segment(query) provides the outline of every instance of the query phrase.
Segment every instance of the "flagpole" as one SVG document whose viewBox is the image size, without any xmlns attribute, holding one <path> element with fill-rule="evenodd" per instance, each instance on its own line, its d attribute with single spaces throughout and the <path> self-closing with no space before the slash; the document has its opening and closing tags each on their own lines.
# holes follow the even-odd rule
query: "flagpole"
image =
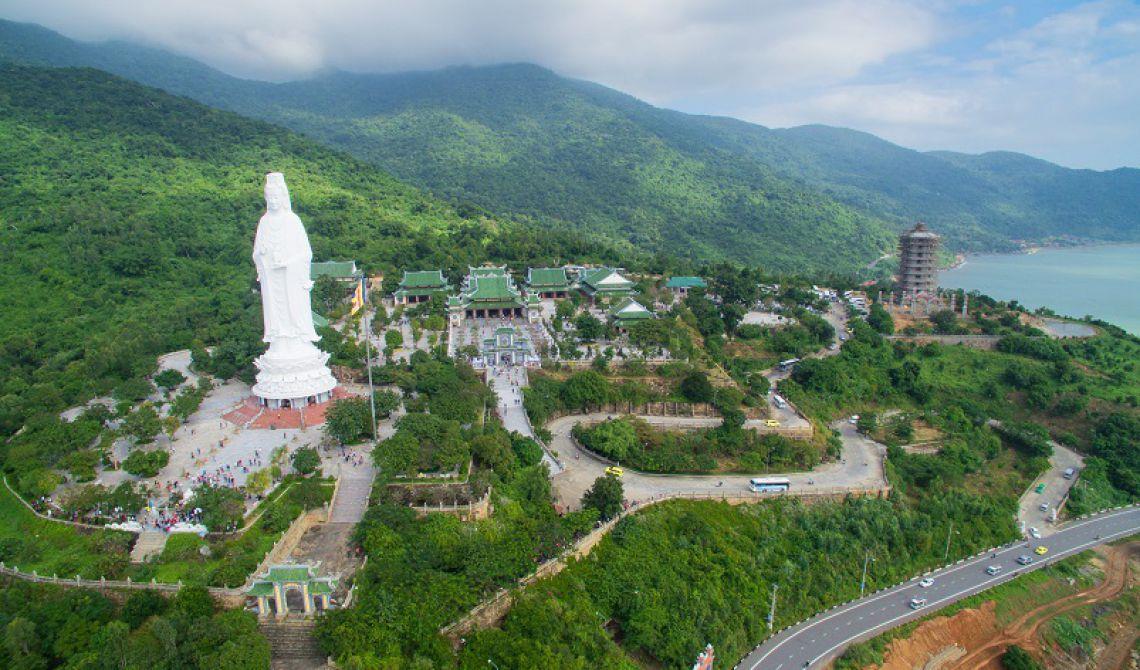
<svg viewBox="0 0 1140 670">
<path fill-rule="evenodd" d="M 372 425 L 372 431 L 374 442 L 378 439 L 378 430 L 376 417 L 375 398 L 371 360 L 371 349 L 370 345 L 371 333 L 369 318 L 370 305 L 368 303 L 368 293 L 364 285 L 364 274 L 360 278 L 362 299 L 362 303 L 364 307 L 364 318 L 366 353 L 366 362 L 369 391 L 369 397 Z"/>
</svg>

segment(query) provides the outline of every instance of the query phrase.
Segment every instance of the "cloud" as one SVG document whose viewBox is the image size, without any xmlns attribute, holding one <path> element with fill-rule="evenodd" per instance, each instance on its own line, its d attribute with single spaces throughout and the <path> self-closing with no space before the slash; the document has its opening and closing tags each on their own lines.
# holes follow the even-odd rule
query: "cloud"
<svg viewBox="0 0 1140 670">
<path fill-rule="evenodd" d="M 1035 23 L 988 42 L 978 51 L 965 51 L 948 60 L 940 59 L 937 67 L 904 69 L 889 81 L 864 81 L 813 90 L 793 100 L 758 100 L 753 107 L 736 109 L 734 115 L 761 123 L 780 126 L 800 124 L 805 119 L 866 130 L 903 145 L 921 149 L 950 148 L 973 153 L 1000 149 L 1026 152 L 1068 165 L 1103 169 L 1140 163 L 1140 61 L 1140 40 L 1136 39 L 1140 8 L 1126 2 L 1094 2 L 1045 16 Z"/>
<path fill-rule="evenodd" d="M 329 67 L 367 73 L 511 62 L 535 62 L 568 76 L 596 81 L 661 105 L 693 112 L 731 115 L 772 126 L 824 123 L 856 127 L 909 146 L 974 151 L 1012 148 L 1071 165 L 1102 167 L 1140 163 L 1140 63 L 1140 8 L 1126 0 L 1102 0 L 1051 12 L 1033 0 L 999 3 L 976 0 L 453 0 L 320 0 L 166 0 L 160 3 L 135 0 L 5 0 L 5 18 L 37 22 L 79 39 L 129 39 L 182 53 L 239 76 L 276 80 L 302 77 Z"/>
<path fill-rule="evenodd" d="M 130 0 L 9 0 L 7 13 L 14 18 L 36 21 L 81 39 L 138 38 L 181 52 L 235 74 L 278 79 L 302 76 L 323 67 L 379 72 L 513 61 L 535 61 L 569 75 L 603 81 L 651 97 L 664 97 L 677 90 L 712 90 L 741 85 L 777 86 L 797 81 L 827 82 L 854 75 L 864 66 L 929 43 L 933 36 L 934 15 L 904 0 L 829 0 L 807 3 L 796 0 L 737 1 L 731 0 L 551 0 L 543 2 L 524 0 L 423 0 L 413 3 L 360 0 L 248 0 L 169 0 L 159 3 Z"/>
</svg>

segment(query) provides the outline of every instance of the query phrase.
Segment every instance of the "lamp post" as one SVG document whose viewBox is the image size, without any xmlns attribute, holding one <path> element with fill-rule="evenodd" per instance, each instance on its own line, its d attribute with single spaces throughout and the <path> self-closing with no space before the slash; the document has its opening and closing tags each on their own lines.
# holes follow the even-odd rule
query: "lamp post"
<svg viewBox="0 0 1140 670">
<path fill-rule="evenodd" d="M 492 659 L 488 658 L 488 664 L 494 668 L 496 670 L 500 670 L 498 666 L 494 662 Z"/>
<path fill-rule="evenodd" d="M 866 582 L 867 571 L 869 562 L 874 560 L 869 554 L 870 553 L 866 554 L 863 568 L 860 589 L 860 598 L 862 598 L 864 594 Z"/>
<path fill-rule="evenodd" d="M 949 527 L 946 541 L 946 545 L 944 555 L 944 562 L 948 560 L 949 548 L 950 548 L 951 536 L 953 532 L 953 521 L 951 521 Z"/>
</svg>

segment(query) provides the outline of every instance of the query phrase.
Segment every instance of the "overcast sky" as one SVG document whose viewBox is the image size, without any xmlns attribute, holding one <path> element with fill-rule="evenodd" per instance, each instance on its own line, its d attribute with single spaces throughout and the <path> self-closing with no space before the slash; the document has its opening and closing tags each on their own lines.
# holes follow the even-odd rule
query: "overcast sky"
<svg viewBox="0 0 1140 670">
<path fill-rule="evenodd" d="M 823 123 L 865 130 L 908 147 L 976 152 L 999 149 L 1022 151 L 1069 166 L 1101 169 L 1140 165 L 1140 3 L 1122 0 L 1083 3 L 1039 0 L 1021 2 L 869 0 L 577 0 L 405 0 L 0 0 L 0 17 L 39 23 L 79 40 L 128 39 L 168 48 L 239 76 L 278 80 L 302 77 L 324 68 L 379 72 L 507 62 L 534 62 L 566 75 L 599 82 L 659 105 L 690 112 L 727 115 L 774 127 Z"/>
</svg>

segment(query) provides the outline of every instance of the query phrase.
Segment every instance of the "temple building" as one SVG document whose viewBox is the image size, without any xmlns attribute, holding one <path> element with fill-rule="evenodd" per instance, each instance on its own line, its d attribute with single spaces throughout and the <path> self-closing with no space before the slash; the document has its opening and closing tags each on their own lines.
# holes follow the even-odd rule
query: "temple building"
<svg viewBox="0 0 1140 670">
<path fill-rule="evenodd" d="M 362 274 L 357 267 L 355 261 L 334 261 L 312 262 L 310 265 L 310 278 L 314 281 L 320 277 L 327 276 L 342 282 L 349 282 L 356 281 Z"/>
<path fill-rule="evenodd" d="M 481 358 L 473 362 L 476 368 L 487 366 L 530 365 L 537 365 L 539 361 L 530 338 L 520 329 L 512 326 L 503 326 L 495 329 L 493 337 L 485 338 L 480 349 Z"/>
<path fill-rule="evenodd" d="M 291 613 L 312 616 L 331 607 L 331 596 L 337 585 L 336 579 L 331 577 L 318 577 L 315 567 L 307 565 L 272 565 L 264 572 L 255 578 L 245 592 L 246 596 L 256 599 L 257 612 L 260 617 L 275 616 L 282 619 Z"/>
<path fill-rule="evenodd" d="M 414 304 L 429 301 L 432 295 L 439 293 L 446 293 L 450 291 L 450 287 L 440 270 L 432 270 L 428 271 L 405 271 L 398 288 L 394 294 L 394 304 L 399 305 Z"/>
<path fill-rule="evenodd" d="M 471 267 L 458 294 L 449 298 L 447 304 L 451 323 L 456 326 L 466 318 L 520 318 L 525 316 L 532 321 L 539 319 L 540 305 L 538 296 L 533 293 L 526 295 L 517 287 L 505 266 Z"/>
<path fill-rule="evenodd" d="M 613 308 L 608 313 L 609 319 L 619 331 L 626 331 L 635 324 L 655 317 L 653 312 L 632 298 L 624 298 Z"/>
<path fill-rule="evenodd" d="M 529 291 L 536 294 L 541 298 L 566 298 L 571 290 L 571 284 L 564 267 L 551 268 L 532 268 L 528 268 L 527 285 Z"/>
<path fill-rule="evenodd" d="M 682 298 L 686 296 L 691 289 L 707 289 L 707 284 L 703 278 L 694 276 L 676 276 L 668 279 L 664 287 L 677 298 Z"/>
<path fill-rule="evenodd" d="M 600 268 L 582 268 L 579 273 L 579 289 L 594 302 L 599 298 L 607 298 L 611 299 L 629 297 L 635 294 L 634 282 L 623 276 L 619 269 L 604 267 Z"/>
<path fill-rule="evenodd" d="M 899 245 L 899 262 L 898 289 L 903 297 L 935 294 L 938 283 L 938 266 L 937 253 L 940 241 L 940 237 L 926 228 L 925 224 L 919 222 L 914 228 L 900 236 Z"/>
</svg>

